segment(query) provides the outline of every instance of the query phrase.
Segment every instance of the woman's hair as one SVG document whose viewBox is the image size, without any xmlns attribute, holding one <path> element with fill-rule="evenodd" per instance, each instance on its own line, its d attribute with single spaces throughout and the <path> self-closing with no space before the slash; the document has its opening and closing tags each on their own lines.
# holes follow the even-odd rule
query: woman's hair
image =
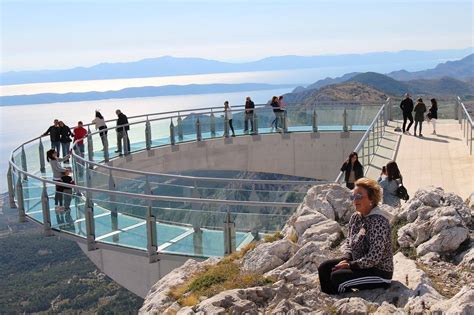
<svg viewBox="0 0 474 315">
<path fill-rule="evenodd" d="M 437 109 L 438 107 L 437 102 L 435 98 L 433 98 L 429 101 L 431 101 L 432 107 L 432 108 Z"/>
<path fill-rule="evenodd" d="M 355 186 L 364 188 L 367 192 L 368 197 L 369 199 L 372 203 L 372 208 L 376 207 L 379 203 L 381 199 L 382 194 L 381 192 L 381 188 L 377 181 L 367 178 L 360 178 L 355 182 Z"/>
<path fill-rule="evenodd" d="M 277 96 L 273 96 L 272 99 L 272 104 L 274 102 L 278 102 L 278 97 Z"/>
<path fill-rule="evenodd" d="M 95 113 L 95 117 L 99 118 L 100 119 L 104 119 L 104 118 L 100 112 L 96 110 Z"/>
<path fill-rule="evenodd" d="M 391 161 L 386 164 L 387 173 L 387 177 L 389 181 L 401 178 L 401 176 L 397 163 L 395 161 Z"/>
<path fill-rule="evenodd" d="M 52 149 L 48 150 L 46 154 L 47 158 L 48 163 L 51 160 L 56 160 L 56 158 L 52 155 L 55 153 L 55 149 Z"/>
<path fill-rule="evenodd" d="M 419 103 L 423 102 L 422 98 L 420 96 L 417 100 L 417 102 L 421 102 Z"/>
<path fill-rule="evenodd" d="M 279 96 L 278 100 L 279 99 L 280 100 L 284 98 L 284 96 L 283 95 Z"/>
</svg>

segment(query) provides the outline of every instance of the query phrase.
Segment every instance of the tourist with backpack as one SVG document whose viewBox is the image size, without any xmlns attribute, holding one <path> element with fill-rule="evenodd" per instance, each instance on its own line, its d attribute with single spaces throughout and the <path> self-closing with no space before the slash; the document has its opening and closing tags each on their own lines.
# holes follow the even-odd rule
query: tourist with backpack
<svg viewBox="0 0 474 315">
<path fill-rule="evenodd" d="M 386 174 L 381 174 L 378 181 L 383 190 L 383 203 L 391 206 L 396 207 L 400 206 L 400 198 L 397 194 L 397 190 L 402 182 L 402 177 L 397 164 L 395 161 L 390 161 L 386 166 Z M 384 175 L 386 176 L 383 179 L 382 176 Z"/>
</svg>

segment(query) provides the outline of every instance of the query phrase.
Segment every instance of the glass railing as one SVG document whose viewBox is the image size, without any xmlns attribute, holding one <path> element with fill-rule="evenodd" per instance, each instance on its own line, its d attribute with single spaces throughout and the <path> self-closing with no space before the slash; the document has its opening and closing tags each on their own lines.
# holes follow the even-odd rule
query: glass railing
<svg viewBox="0 0 474 315">
<path fill-rule="evenodd" d="M 302 200 L 309 186 L 322 182 L 315 180 L 258 180 L 251 178 L 217 178 L 143 172 L 112 167 L 105 162 L 118 157 L 116 128 L 108 129 L 105 140 L 98 131 L 92 131 L 84 141 L 85 155 L 73 152 L 70 164 L 63 164 L 72 168 L 76 185 L 61 184 L 66 190 L 57 192 L 57 182 L 53 182 L 51 169 L 44 157 L 51 144 L 43 137 L 34 139 L 16 149 L 12 154 L 9 176 L 9 191 L 19 207 L 20 218 L 25 215 L 42 224 L 46 231 L 56 230 L 86 239 L 91 250 L 100 242 L 149 251 L 150 258 L 159 252 L 202 257 L 221 256 L 232 251 L 265 234 L 280 230 Z M 360 148 L 362 158 L 370 158 L 371 150 L 380 134 L 385 113 L 378 104 L 346 104 L 332 103 L 309 106 L 288 105 L 283 113 L 275 115 L 271 106 L 257 105 L 252 120 L 257 134 L 296 132 L 359 131 L 371 130 Z M 179 142 L 207 140 L 232 134 L 222 108 L 206 108 L 186 111 L 151 114 L 129 118 L 130 128 L 128 135 L 130 149 L 122 153 L 128 154 Z M 242 106 L 233 106 L 232 121 L 237 136 L 247 136 L 245 130 L 245 114 Z M 277 127 L 271 123 L 278 118 Z M 122 148 L 128 144 L 122 140 Z M 252 126 L 248 120 L 248 130 Z"/>
</svg>

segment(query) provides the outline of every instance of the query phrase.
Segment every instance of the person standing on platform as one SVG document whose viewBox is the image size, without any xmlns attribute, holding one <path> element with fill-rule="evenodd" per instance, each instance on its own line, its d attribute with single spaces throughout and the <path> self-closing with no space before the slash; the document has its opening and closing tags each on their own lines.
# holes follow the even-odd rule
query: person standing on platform
<svg viewBox="0 0 474 315">
<path fill-rule="evenodd" d="M 345 173 L 345 177 L 346 187 L 350 189 L 354 189 L 354 184 L 356 181 L 364 176 L 363 165 L 359 162 L 358 158 L 358 154 L 356 152 L 352 152 L 349 156 L 349 158 L 345 161 L 340 170 Z"/>
<path fill-rule="evenodd" d="M 125 140 L 127 147 L 129 153 L 130 151 L 130 142 L 128 136 L 128 132 L 130 128 L 129 125 L 127 116 L 120 111 L 121 110 L 116 110 L 116 113 L 118 117 L 116 124 L 117 126 L 116 130 L 117 134 L 117 149 L 115 152 L 120 154 L 118 155 L 122 155 L 122 140 Z"/>
<path fill-rule="evenodd" d="M 249 96 L 246 99 L 245 108 L 245 112 L 244 129 L 244 133 L 248 133 L 249 132 L 248 127 L 248 122 L 250 119 L 251 131 L 252 135 L 254 132 L 254 111 L 255 105 L 254 103 Z"/>
<path fill-rule="evenodd" d="M 402 110 L 403 118 L 403 133 L 408 135 L 410 134 L 409 130 L 413 123 L 413 116 L 412 114 L 414 106 L 413 102 L 408 93 L 405 94 L 405 99 L 401 101 L 400 106 Z M 410 121 L 407 128 L 406 127 L 405 129 L 407 120 L 409 120 Z"/>
<path fill-rule="evenodd" d="M 84 157 L 84 152 L 85 152 L 83 139 L 85 138 L 87 134 L 87 130 L 83 127 L 83 122 L 79 121 L 77 126 L 73 129 L 74 138 L 73 140 L 75 144 L 76 151 L 82 157 Z"/>
<path fill-rule="evenodd" d="M 63 121 L 59 121 L 60 135 L 60 139 L 62 150 L 62 155 L 64 159 L 67 155 L 68 157 L 71 141 L 72 143 L 71 136 L 74 136 L 73 135 L 70 128 L 66 125 L 65 125 Z M 70 163 L 69 162 L 68 158 L 63 162 L 68 163 Z"/>
<path fill-rule="evenodd" d="M 51 149 L 55 149 L 58 155 L 60 154 L 61 143 L 60 140 L 60 133 L 59 120 L 55 119 L 52 126 L 50 126 L 46 132 L 45 132 L 42 136 L 50 135 Z"/>
<path fill-rule="evenodd" d="M 229 126 L 232 132 L 232 137 L 235 137 L 235 133 L 232 121 L 233 117 L 232 112 L 232 110 L 230 106 L 228 101 L 225 101 L 224 104 L 224 114 L 228 121 Z"/>
<path fill-rule="evenodd" d="M 414 136 L 416 136 L 416 131 L 418 123 L 419 125 L 419 137 L 423 137 L 422 132 L 422 124 L 424 120 L 425 119 L 424 114 L 426 111 L 426 107 L 424 103 L 423 102 L 422 98 L 418 98 L 414 109 L 415 115 L 415 119 Z"/>
<path fill-rule="evenodd" d="M 378 180 L 379 183 L 383 190 L 383 204 L 387 204 L 393 207 L 397 207 L 400 206 L 400 199 L 396 193 L 399 186 L 402 181 L 402 177 L 397 164 L 395 161 L 390 161 L 385 168 L 386 170 L 385 175 L 383 171 Z M 384 174 L 386 178 L 381 178 Z"/>
<path fill-rule="evenodd" d="M 100 112 L 96 110 L 95 113 L 95 119 L 91 122 L 95 124 L 95 128 L 96 130 L 100 130 L 107 129 L 107 126 L 105 122 L 104 118 Z M 105 140 L 107 137 L 107 130 L 103 130 L 105 131 L 100 131 L 100 135 L 103 146 L 104 148 L 105 146 Z"/>
<path fill-rule="evenodd" d="M 432 134 L 435 135 L 436 135 L 436 122 L 438 118 L 437 111 L 438 113 L 438 107 L 437 102 L 435 98 L 433 98 L 429 101 L 431 101 L 431 106 L 427 115 L 427 116 L 429 120 L 432 124 L 433 130 Z"/>
</svg>

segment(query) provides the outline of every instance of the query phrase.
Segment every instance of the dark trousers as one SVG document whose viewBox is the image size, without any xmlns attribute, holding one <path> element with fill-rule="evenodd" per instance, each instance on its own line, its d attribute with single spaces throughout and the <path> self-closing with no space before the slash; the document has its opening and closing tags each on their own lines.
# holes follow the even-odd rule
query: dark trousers
<svg viewBox="0 0 474 315">
<path fill-rule="evenodd" d="M 59 141 L 51 141 L 51 149 L 55 149 L 55 150 L 57 153 L 57 157 L 61 156 L 60 155 L 61 149 L 60 151 L 61 146 L 61 142 Z"/>
<path fill-rule="evenodd" d="M 251 131 L 252 132 L 254 132 L 254 126 L 253 117 L 253 113 L 245 113 L 244 128 L 244 132 L 247 132 L 248 130 L 248 122 L 250 119 Z"/>
<path fill-rule="evenodd" d="M 321 288 L 321 291 L 330 294 L 342 293 L 350 289 L 355 288 L 360 290 L 365 289 L 384 288 L 388 288 L 390 284 L 393 273 L 374 268 L 356 270 L 346 269 L 341 269 L 334 271 L 331 269 L 343 259 L 333 259 L 324 262 L 318 267 L 318 271 Z"/>
<path fill-rule="evenodd" d="M 416 130 L 419 123 L 419 133 L 421 136 L 422 128 L 422 121 L 415 121 L 414 132 L 416 136 Z"/>
<path fill-rule="evenodd" d="M 235 133 L 232 121 L 232 119 L 230 119 L 228 120 L 229 126 L 232 132 L 232 136 L 235 136 Z"/>
<path fill-rule="evenodd" d="M 54 201 L 55 199 L 55 205 L 58 206 L 62 206 L 63 204 L 63 187 L 58 185 L 56 185 L 55 194 Z M 61 180 L 57 180 L 53 179 L 53 181 L 62 182 Z"/>
<path fill-rule="evenodd" d="M 411 112 L 403 112 L 403 132 L 408 131 L 410 131 L 409 130 L 413 123 L 413 116 Z M 407 120 L 409 120 L 410 121 L 407 128 L 405 130 Z"/>
<path fill-rule="evenodd" d="M 352 183 L 346 182 L 346 186 L 347 188 L 352 190 L 353 188 L 354 190 L 355 185 L 356 184 Z"/>
<path fill-rule="evenodd" d="M 65 210 L 71 210 L 70 207 L 70 206 L 72 199 L 72 189 L 68 188 L 63 188 L 63 194 L 64 206 Z"/>
<path fill-rule="evenodd" d="M 105 138 L 107 138 L 107 130 L 103 131 L 101 131 L 99 132 L 102 144 L 105 149 Z M 99 127 L 99 130 L 107 129 L 107 127 L 106 126 L 103 126 Z"/>
</svg>

